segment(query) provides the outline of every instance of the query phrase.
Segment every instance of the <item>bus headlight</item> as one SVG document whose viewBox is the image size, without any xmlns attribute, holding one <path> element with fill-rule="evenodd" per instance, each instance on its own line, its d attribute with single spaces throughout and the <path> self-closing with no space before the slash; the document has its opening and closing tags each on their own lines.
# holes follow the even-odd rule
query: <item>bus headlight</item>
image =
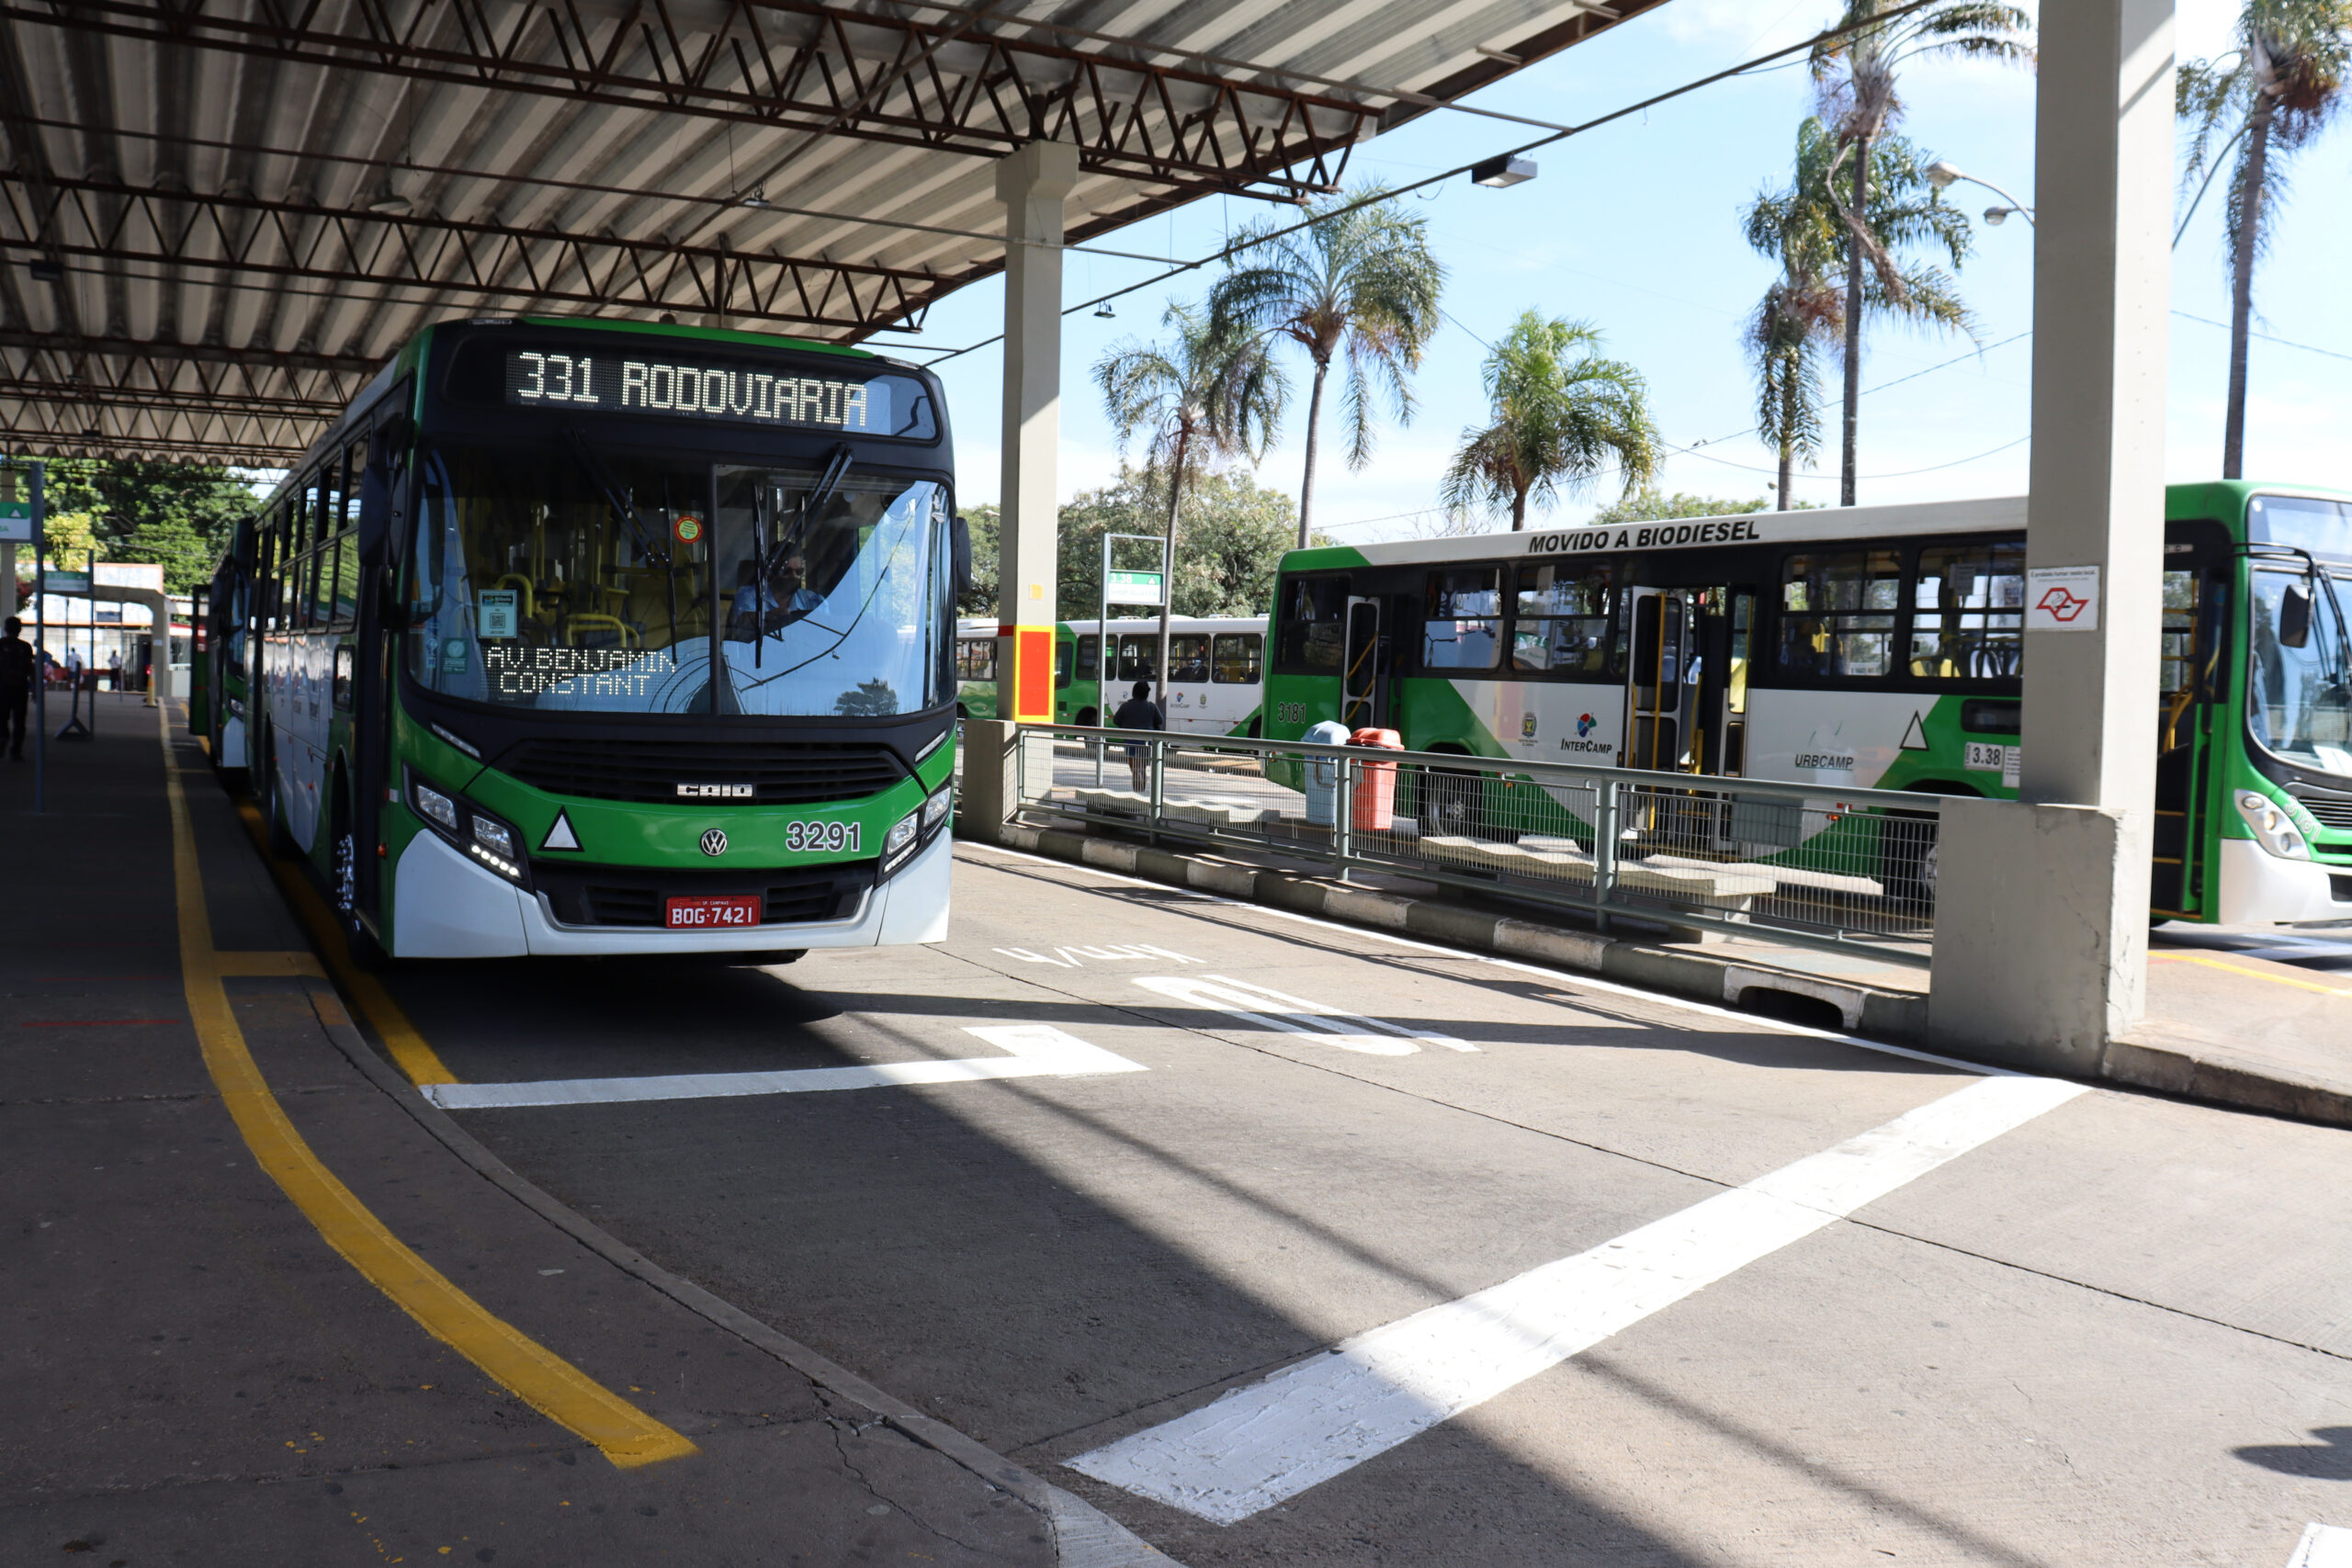
<svg viewBox="0 0 2352 1568">
<path fill-rule="evenodd" d="M 408 775 L 408 802 L 422 820 L 452 846 L 510 882 L 525 886 L 528 880 L 526 857 L 519 850 L 520 839 L 511 826 L 459 796 L 439 790 L 413 773 Z"/>
<path fill-rule="evenodd" d="M 937 835 L 951 813 L 954 793 L 952 781 L 926 797 L 922 805 L 892 826 L 885 836 L 880 865 L 880 875 L 887 877 L 901 868 L 922 846 Z"/>
<path fill-rule="evenodd" d="M 2307 840 L 2281 806 L 2265 795 L 2252 790 L 2240 790 L 2233 797 L 2238 813 L 2262 847 L 2277 857 L 2305 861 L 2311 858 Z"/>
<path fill-rule="evenodd" d="M 413 781 L 413 796 L 419 814 L 454 835 L 460 829 L 456 804 L 447 795 L 420 781 Z"/>
<path fill-rule="evenodd" d="M 883 851 L 883 868 L 886 873 L 896 868 L 897 864 L 913 846 L 919 835 L 922 814 L 920 810 L 909 815 L 891 827 L 886 836 Z"/>
<path fill-rule="evenodd" d="M 922 829 L 926 835 L 934 829 L 947 818 L 953 804 L 954 787 L 951 782 L 927 798 L 922 810 Z"/>
</svg>

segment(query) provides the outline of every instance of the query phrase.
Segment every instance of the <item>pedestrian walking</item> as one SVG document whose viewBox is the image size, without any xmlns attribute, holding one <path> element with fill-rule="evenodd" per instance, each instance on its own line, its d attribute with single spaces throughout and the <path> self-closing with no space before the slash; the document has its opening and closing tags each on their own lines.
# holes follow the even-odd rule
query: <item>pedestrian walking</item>
<svg viewBox="0 0 2352 1568">
<path fill-rule="evenodd" d="M 1162 730 L 1166 728 L 1159 709 L 1150 699 L 1151 682 L 1139 680 L 1134 685 L 1131 696 L 1114 713 L 1113 722 L 1114 728 L 1132 730 Z M 1135 789 L 1138 794 L 1148 794 L 1148 745 L 1145 743 L 1129 743 L 1125 750 Z"/>
<path fill-rule="evenodd" d="M 36 666 L 33 648 L 21 637 L 22 619 L 10 615 L 0 627 L 0 739 L 7 742 L 11 761 L 22 761 L 31 695 L 31 687 Z"/>
<path fill-rule="evenodd" d="M 109 690 L 119 693 L 124 690 L 122 653 L 119 648 L 109 652 Z"/>
</svg>

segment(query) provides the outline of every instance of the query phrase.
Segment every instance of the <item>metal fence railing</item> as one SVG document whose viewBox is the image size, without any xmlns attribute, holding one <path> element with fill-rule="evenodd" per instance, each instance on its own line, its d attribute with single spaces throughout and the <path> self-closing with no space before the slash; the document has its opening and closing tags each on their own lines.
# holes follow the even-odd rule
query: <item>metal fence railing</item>
<svg viewBox="0 0 2352 1568">
<path fill-rule="evenodd" d="M 1238 738 L 1027 724 L 1017 728 L 1019 808 L 1027 821 L 1078 819 L 1181 841 L 1252 848 L 1357 871 L 1387 873 L 1525 902 L 1586 910 L 1606 930 L 1613 917 L 1852 952 L 1924 967 L 1933 940 L 1939 798 L 1935 795 Z"/>
</svg>

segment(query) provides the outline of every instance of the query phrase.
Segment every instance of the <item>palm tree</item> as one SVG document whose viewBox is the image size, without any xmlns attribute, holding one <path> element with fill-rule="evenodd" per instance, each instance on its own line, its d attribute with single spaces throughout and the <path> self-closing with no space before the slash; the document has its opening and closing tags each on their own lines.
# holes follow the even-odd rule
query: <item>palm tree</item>
<svg viewBox="0 0 2352 1568">
<path fill-rule="evenodd" d="M 1309 224 L 1286 234 L 1266 221 L 1241 231 L 1232 267 L 1211 292 L 1211 318 L 1221 328 L 1236 324 L 1290 340 L 1304 348 L 1314 365 L 1298 519 L 1299 546 L 1307 547 L 1324 386 L 1336 357 L 1346 365 L 1341 407 L 1349 441 L 1347 464 L 1360 469 L 1371 458 L 1376 403 L 1385 403 L 1399 424 L 1409 423 L 1416 406 L 1407 377 L 1421 363 L 1424 346 L 1438 328 L 1445 269 L 1430 249 L 1426 220 L 1382 199 L 1384 187 L 1373 186 L 1308 205 Z"/>
<path fill-rule="evenodd" d="M 1829 191 L 1849 232 L 1846 276 L 1841 505 L 1855 504 L 1860 354 L 1866 272 L 1874 271 L 1892 294 L 1901 293 L 1885 245 L 1866 220 L 1871 209 L 1870 183 L 1877 169 L 1871 148 L 1904 112 L 1895 80 L 1902 66 L 1928 57 L 1959 55 L 2021 62 L 2032 59 L 2031 46 L 2020 39 L 2032 26 L 2026 10 L 1996 0 L 1962 0 L 1894 16 L 1901 0 L 1846 0 L 1838 36 L 1814 48 L 1811 63 L 1822 111 L 1838 139 L 1838 156 L 1826 175 Z M 1841 172 L 1851 182 L 1850 197 L 1836 189 Z"/>
<path fill-rule="evenodd" d="M 2224 438 L 2223 478 L 2242 478 L 2253 270 L 2266 245 L 2282 175 L 2272 161 L 2302 147 L 2345 101 L 2348 57 L 2352 57 L 2352 4 L 2345 0 L 2247 0 L 2237 23 L 2233 54 L 2181 66 L 2177 80 L 2177 110 L 2196 126 L 2183 184 L 2217 164 L 2232 143 L 2239 144 L 2224 216 L 2233 297 L 2230 375 Z M 2211 140 L 2226 120 L 2237 127 L 2217 150 Z"/>
<path fill-rule="evenodd" d="M 1600 355 L 1600 333 L 1589 323 L 1547 318 L 1531 309 L 1522 314 L 1484 363 L 1483 376 L 1494 419 L 1485 429 L 1469 429 L 1440 484 L 1439 499 L 1452 513 L 1508 510 L 1514 532 L 1524 529 L 1529 502 L 1547 510 L 1564 491 L 1581 491 L 1600 475 L 1606 459 L 1614 458 L 1628 492 L 1656 477 L 1662 444 L 1647 403 L 1645 379 L 1632 365 Z"/>
<path fill-rule="evenodd" d="M 1799 125 L 1792 185 L 1784 191 L 1760 193 L 1744 215 L 1747 243 L 1782 266 L 1744 331 L 1748 351 L 1758 376 L 1758 434 L 1779 449 L 1781 506 L 1787 509 L 1796 458 L 1811 461 L 1821 437 L 1818 355 L 1830 341 L 1851 346 L 1859 340 L 1848 329 L 1847 298 L 1830 280 L 1849 268 L 1854 247 L 1841 198 L 1828 178 L 1844 154 L 1829 127 L 1811 117 Z M 1963 213 L 1939 201 L 1917 148 L 1898 134 L 1883 133 L 1872 142 L 1864 227 L 1877 244 L 1876 259 L 1865 274 L 1861 308 L 1913 324 L 1973 333 L 1973 321 L 1948 273 L 1929 263 L 1904 259 L 1896 254 L 1923 243 L 1941 249 L 1956 268 L 1969 249 L 1973 231 Z"/>
<path fill-rule="evenodd" d="M 1138 431 L 1148 434 L 1147 464 L 1166 473 L 1169 493 L 1166 531 L 1169 574 L 1162 590 L 1156 667 L 1156 698 L 1164 711 L 1180 510 L 1185 486 L 1217 460 L 1241 455 L 1258 460 L 1274 437 L 1288 396 L 1287 382 L 1259 335 L 1236 323 L 1218 324 L 1193 306 L 1170 304 L 1162 321 L 1174 332 L 1168 346 L 1126 341 L 1110 347 L 1092 370 L 1123 447 Z"/>
</svg>

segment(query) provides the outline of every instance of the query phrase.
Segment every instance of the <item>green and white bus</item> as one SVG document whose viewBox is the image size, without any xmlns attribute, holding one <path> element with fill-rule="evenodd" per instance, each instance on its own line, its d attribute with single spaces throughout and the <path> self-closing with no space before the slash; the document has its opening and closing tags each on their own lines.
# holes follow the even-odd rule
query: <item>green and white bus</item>
<svg viewBox="0 0 2352 1568">
<path fill-rule="evenodd" d="M 1171 617 L 1168 728 L 1173 731 L 1233 736 L 1257 736 L 1261 730 L 1265 620 L 1261 617 Z M 1057 623 L 1055 718 L 1057 722 L 1091 727 L 1106 723 L 1136 680 L 1153 680 L 1158 649 L 1158 620 L 1138 618 L 1111 622 L 1113 694 L 1106 705 L 1102 695 L 1102 633 L 1095 620 Z M 957 625 L 958 716 L 987 718 L 995 716 L 998 629 L 993 622 L 967 618 Z"/>
<path fill-rule="evenodd" d="M 253 556 L 253 519 L 244 519 L 239 525 L 211 579 L 193 593 L 191 668 L 188 698 L 190 731 L 205 739 L 209 761 L 226 784 L 242 786 L 247 768 L 246 721 L 250 697 L 245 661 L 250 616 L 248 603 Z"/>
<path fill-rule="evenodd" d="M 1287 555 L 1278 580 L 1266 735 L 1294 739 L 1318 720 L 1398 729 L 1408 749 L 1812 784 L 2014 798 L 2017 794 L 2025 599 L 2025 502 L 2012 499 L 1765 513 L 1312 549 Z M 2322 491 L 2234 482 L 2177 485 L 2167 490 L 2153 910 L 2160 918 L 2235 924 L 2352 919 L 2352 650 L 2343 604 L 2352 596 L 2352 498 Z M 1798 845 L 1723 844 L 1724 853 L 1802 858 Z M 1444 810 L 1445 790 L 1434 784 L 1417 810 Z"/>
<path fill-rule="evenodd" d="M 952 593 L 969 550 L 953 513 L 950 430 L 935 378 L 866 352 L 750 333 L 607 321 L 523 319 L 442 323 L 411 341 L 290 471 L 254 520 L 247 648 L 259 650 L 245 729 L 274 844 L 310 861 L 359 951 L 399 957 L 726 953 L 769 962 L 813 948 L 939 941 L 947 928 L 954 704 Z"/>
</svg>

